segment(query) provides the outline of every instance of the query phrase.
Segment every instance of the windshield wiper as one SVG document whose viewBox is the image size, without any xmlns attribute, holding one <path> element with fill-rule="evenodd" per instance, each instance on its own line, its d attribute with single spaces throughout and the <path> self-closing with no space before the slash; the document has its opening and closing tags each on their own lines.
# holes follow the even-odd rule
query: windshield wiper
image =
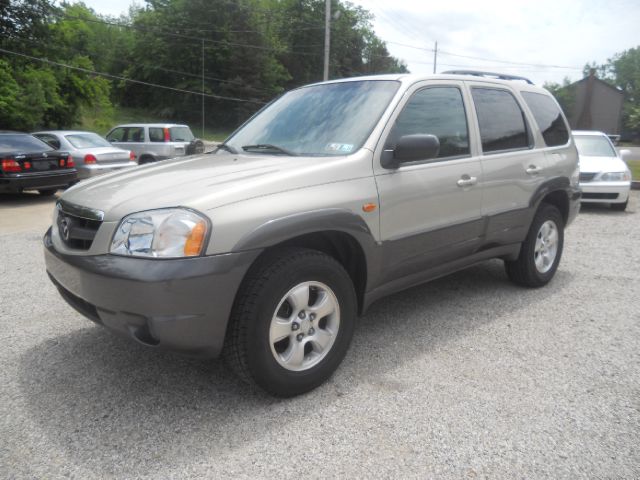
<svg viewBox="0 0 640 480">
<path fill-rule="evenodd" d="M 232 154 L 238 154 L 238 151 L 233 147 L 232 146 L 225 143 L 220 143 L 212 153 L 216 153 L 219 150 L 225 150 Z"/>
<path fill-rule="evenodd" d="M 283 153 L 290 156 L 297 156 L 297 154 L 291 151 L 279 146 L 271 144 L 258 144 L 254 145 L 246 145 L 241 147 L 245 151 L 257 151 L 261 152 L 266 151 L 274 151 L 278 152 Z"/>
</svg>

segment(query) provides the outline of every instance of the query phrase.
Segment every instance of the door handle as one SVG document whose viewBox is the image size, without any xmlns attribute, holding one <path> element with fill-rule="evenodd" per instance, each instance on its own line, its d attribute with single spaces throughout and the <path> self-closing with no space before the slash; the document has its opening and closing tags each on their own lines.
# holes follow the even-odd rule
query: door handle
<svg viewBox="0 0 640 480">
<path fill-rule="evenodd" d="M 466 187 L 475 185 L 477 182 L 477 177 L 472 177 L 468 175 L 464 174 L 457 182 L 458 187 Z"/>
<path fill-rule="evenodd" d="M 535 175 L 539 174 L 542 170 L 542 168 L 535 165 L 528 165 L 530 166 L 526 169 L 526 173 L 530 175 Z"/>
</svg>

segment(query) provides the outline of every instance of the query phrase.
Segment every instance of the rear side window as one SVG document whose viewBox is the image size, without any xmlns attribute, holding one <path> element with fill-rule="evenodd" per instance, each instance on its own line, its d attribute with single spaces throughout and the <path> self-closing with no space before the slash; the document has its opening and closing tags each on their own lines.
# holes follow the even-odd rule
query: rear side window
<svg viewBox="0 0 640 480">
<path fill-rule="evenodd" d="M 164 130 L 163 128 L 155 127 L 149 127 L 149 138 L 151 142 L 164 142 Z"/>
<path fill-rule="evenodd" d="M 178 142 L 182 141 L 189 142 L 193 140 L 194 136 L 191 131 L 188 127 L 172 127 L 168 130 L 170 130 L 170 135 L 171 141 Z"/>
<path fill-rule="evenodd" d="M 61 146 L 60 141 L 55 135 L 49 134 L 36 134 L 34 136 L 41 140 L 45 142 L 53 148 L 57 150 L 59 150 Z"/>
<path fill-rule="evenodd" d="M 394 149 L 399 138 L 406 135 L 421 134 L 431 134 L 438 137 L 440 144 L 438 158 L 461 156 L 470 154 L 466 115 L 461 92 L 457 87 L 431 87 L 417 91 L 407 103 L 398 117 L 385 145 L 385 149 Z"/>
<path fill-rule="evenodd" d="M 522 95 L 527 105 L 530 109 L 541 131 L 545 142 L 547 146 L 556 146 L 565 145 L 569 139 L 569 133 L 559 108 L 551 98 L 545 95 L 531 92 L 522 92 Z"/>
<path fill-rule="evenodd" d="M 483 152 L 487 153 L 508 150 L 529 148 L 530 144 L 524 114 L 513 95 L 505 90 L 486 88 L 472 88 L 472 94 L 478 118 Z"/>
</svg>

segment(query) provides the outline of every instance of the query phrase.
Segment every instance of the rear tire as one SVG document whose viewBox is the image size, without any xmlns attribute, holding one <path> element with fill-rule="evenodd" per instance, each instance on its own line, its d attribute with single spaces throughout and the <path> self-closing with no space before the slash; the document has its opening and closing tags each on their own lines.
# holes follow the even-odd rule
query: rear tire
<svg viewBox="0 0 640 480">
<path fill-rule="evenodd" d="M 536 288 L 546 285 L 553 277 L 559 264 L 563 250 L 564 236 L 564 223 L 562 215 L 556 207 L 546 203 L 542 203 L 535 215 L 526 238 L 522 245 L 518 259 L 514 261 L 505 261 L 505 269 L 510 280 L 519 285 Z"/>
<path fill-rule="evenodd" d="M 625 202 L 621 203 L 614 203 L 610 204 L 611 209 L 615 211 L 625 211 L 627 207 L 628 203 L 628 198 Z"/>
<path fill-rule="evenodd" d="M 353 335 L 357 314 L 357 304 L 353 283 L 344 268 L 333 258 L 319 251 L 299 248 L 283 248 L 268 253 L 251 268 L 238 293 L 228 326 L 223 356 L 228 366 L 244 381 L 256 384 L 274 396 L 291 397 L 312 390 L 328 379 L 338 367 L 345 355 Z"/>
<path fill-rule="evenodd" d="M 55 195 L 55 193 L 59 190 L 57 189 L 39 189 L 38 192 L 41 196 L 49 197 Z"/>
</svg>

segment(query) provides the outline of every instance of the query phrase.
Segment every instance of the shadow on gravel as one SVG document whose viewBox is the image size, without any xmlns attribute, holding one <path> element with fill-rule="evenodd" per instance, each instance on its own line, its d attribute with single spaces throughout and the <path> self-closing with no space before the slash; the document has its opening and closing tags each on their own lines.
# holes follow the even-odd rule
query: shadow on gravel
<svg viewBox="0 0 640 480">
<path fill-rule="evenodd" d="M 550 301 L 572 282 L 571 274 L 560 270 L 549 288 L 529 290 L 512 286 L 507 280 L 500 261 L 492 261 L 395 295 L 376 303 L 360 321 L 350 352 L 335 376 L 326 384 L 309 394 L 290 400 L 274 399 L 241 383 L 217 361 L 202 361 L 151 351 L 96 327 L 89 327 L 50 339 L 28 350 L 20 359 L 20 378 L 24 401 L 39 430 L 71 461 L 94 471 L 97 476 L 132 474 L 118 471 L 119 457 L 141 465 L 145 474 L 176 468 L 183 462 L 197 462 L 199 457 L 222 454 L 250 442 L 275 442 L 286 423 L 296 419 L 303 420 L 311 410 L 324 418 L 348 395 L 359 395 L 358 386 L 366 383 L 378 388 L 399 391 L 410 387 L 392 376 L 398 368 L 411 368 L 416 358 L 444 344 L 537 302 Z"/>
</svg>

